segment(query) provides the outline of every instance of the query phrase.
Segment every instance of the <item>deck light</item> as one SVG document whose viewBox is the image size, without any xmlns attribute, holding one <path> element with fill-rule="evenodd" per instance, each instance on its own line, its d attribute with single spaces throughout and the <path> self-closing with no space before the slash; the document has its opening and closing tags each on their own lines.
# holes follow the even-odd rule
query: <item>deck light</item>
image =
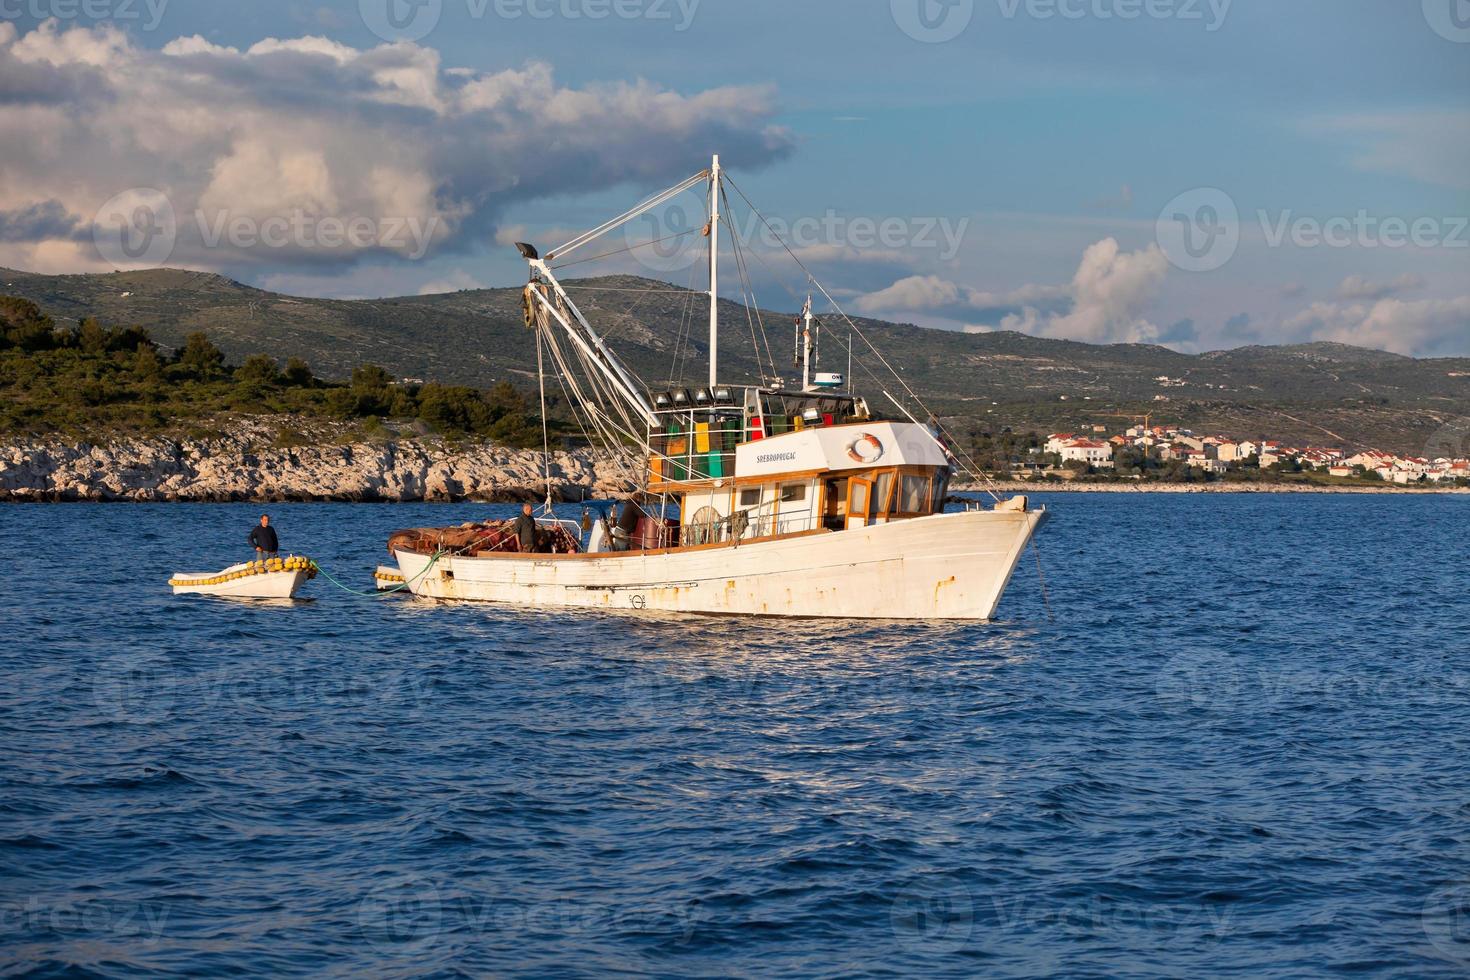
<svg viewBox="0 0 1470 980">
<path fill-rule="evenodd" d="M 734 403 L 734 398 L 733 393 L 729 387 L 721 386 L 714 389 L 714 399 L 717 404 L 722 405 L 729 405 Z"/>
<path fill-rule="evenodd" d="M 659 392 L 654 397 L 654 405 L 656 410 L 662 411 L 671 409 L 673 405 L 672 395 L 668 392 Z"/>
<path fill-rule="evenodd" d="M 820 425 L 823 420 L 823 416 L 820 410 L 816 407 L 808 407 L 802 414 L 803 422 L 809 426 Z"/>
<path fill-rule="evenodd" d="M 673 391 L 673 402 L 676 407 L 688 407 L 691 401 L 690 391 L 681 388 Z"/>
<path fill-rule="evenodd" d="M 706 388 L 702 388 L 695 391 L 694 396 L 695 405 L 702 407 L 706 407 L 710 405 L 712 401 L 712 396 L 710 390 Z"/>
</svg>

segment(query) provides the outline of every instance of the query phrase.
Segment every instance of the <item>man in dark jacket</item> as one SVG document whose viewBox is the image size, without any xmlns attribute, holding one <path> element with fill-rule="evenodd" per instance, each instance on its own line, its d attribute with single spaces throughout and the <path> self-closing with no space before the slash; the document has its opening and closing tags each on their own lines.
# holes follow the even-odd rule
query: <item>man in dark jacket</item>
<svg viewBox="0 0 1470 980">
<path fill-rule="evenodd" d="M 536 535 L 536 523 L 533 516 L 533 508 L 531 504 L 527 503 L 522 506 L 522 513 L 514 520 L 513 528 L 518 540 L 521 553 L 531 553 L 535 551 Z"/>
<path fill-rule="evenodd" d="M 277 557 L 279 549 L 278 537 L 274 528 L 270 526 L 270 520 L 268 515 L 262 515 L 258 526 L 254 527 L 250 533 L 248 539 L 249 543 L 255 548 L 258 558 L 270 558 Z"/>
</svg>

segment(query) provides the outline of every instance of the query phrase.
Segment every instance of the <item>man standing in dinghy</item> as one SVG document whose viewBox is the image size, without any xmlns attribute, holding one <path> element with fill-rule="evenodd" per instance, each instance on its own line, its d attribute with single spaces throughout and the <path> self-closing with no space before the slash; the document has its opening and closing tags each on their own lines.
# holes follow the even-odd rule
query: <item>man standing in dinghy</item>
<svg viewBox="0 0 1470 980">
<path fill-rule="evenodd" d="M 258 558 L 273 558 L 278 556 L 279 546 L 277 534 L 274 528 L 270 526 L 270 519 L 268 515 L 262 515 L 259 523 L 249 534 L 248 541 L 255 549 Z"/>
</svg>

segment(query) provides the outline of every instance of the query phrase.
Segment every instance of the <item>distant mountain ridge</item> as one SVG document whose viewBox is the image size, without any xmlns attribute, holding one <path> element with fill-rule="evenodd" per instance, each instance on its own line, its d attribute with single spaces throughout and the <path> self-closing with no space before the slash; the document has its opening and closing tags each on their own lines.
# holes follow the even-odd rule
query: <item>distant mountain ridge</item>
<svg viewBox="0 0 1470 980">
<path fill-rule="evenodd" d="M 1078 422 L 1113 411 L 1155 410 L 1180 420 L 1221 417 L 1252 428 L 1261 412 L 1347 439 L 1412 444 L 1447 419 L 1470 415 L 1470 358 L 1419 359 L 1332 343 L 1248 347 L 1189 356 L 1157 345 L 1095 345 L 1008 332 L 967 334 L 862 318 L 853 319 L 936 411 L 986 423 L 1000 411 L 1008 424 Z M 204 330 L 234 361 L 256 352 L 305 358 L 323 377 L 344 377 L 358 364 L 374 361 L 401 377 L 483 386 L 535 378 L 535 346 L 522 322 L 518 287 L 370 300 L 311 299 L 272 293 L 215 274 L 171 269 L 55 276 L 0 269 L 0 293 L 30 298 L 59 320 L 94 315 L 108 323 L 144 325 L 160 343 L 178 346 L 189 332 Z M 660 282 L 626 275 L 567 282 L 580 307 L 634 370 L 652 385 L 674 376 L 699 378 L 708 354 L 702 295 Z M 792 376 L 792 312 L 756 311 L 725 301 L 720 363 L 726 381 L 759 380 L 761 372 L 750 347 L 753 330 L 764 358 L 763 326 L 778 370 Z M 847 325 L 828 316 L 823 337 L 824 368 L 847 371 Z M 884 374 L 859 340 L 854 381 L 878 407 L 881 396 L 867 369 Z M 1295 406 L 1312 416 L 1281 410 Z M 1355 413 L 1372 423 L 1356 425 Z"/>
</svg>

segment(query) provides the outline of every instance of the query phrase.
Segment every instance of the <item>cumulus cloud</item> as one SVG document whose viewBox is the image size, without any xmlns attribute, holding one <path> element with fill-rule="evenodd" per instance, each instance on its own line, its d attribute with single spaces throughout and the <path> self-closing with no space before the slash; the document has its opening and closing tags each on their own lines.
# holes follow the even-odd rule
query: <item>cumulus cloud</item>
<svg viewBox="0 0 1470 980">
<path fill-rule="evenodd" d="M 1026 285 L 1009 292 L 1000 293 L 978 290 L 934 276 L 917 275 L 900 279 L 887 288 L 864 295 L 854 305 L 859 311 L 874 315 L 893 312 L 930 313 L 956 319 L 997 320 L 1007 316 L 1021 314 L 1029 308 L 1051 313 L 1064 311 L 1071 304 L 1071 290 L 1065 286 Z"/>
<path fill-rule="evenodd" d="M 0 23 L 0 143 L 6 147 L 0 189 L 0 263 L 59 272 L 142 263 L 99 252 L 90 240 L 95 214 L 117 194 L 137 188 L 157 189 L 172 206 L 177 238 L 170 263 L 207 268 L 316 268 L 328 274 L 367 259 L 400 259 L 458 250 L 492 239 L 506 208 L 549 195 L 596 191 L 627 182 L 644 185 L 676 180 L 698 169 L 711 148 L 735 166 L 758 166 L 788 154 L 793 140 L 772 123 L 773 92 L 761 87 L 728 87 L 683 95 L 640 80 L 572 88 L 557 84 L 551 66 L 535 62 L 495 73 L 445 68 L 434 49 L 406 43 L 359 49 L 320 37 L 266 39 L 243 51 L 197 37 L 177 38 L 158 51 L 141 48 L 112 26 L 60 28 L 53 20 L 26 34 Z"/>
<path fill-rule="evenodd" d="M 1337 342 L 1409 355 L 1462 353 L 1465 336 L 1470 336 L 1470 296 L 1456 298 L 1412 301 L 1390 298 L 1361 302 L 1319 302 L 1286 321 L 1283 326 L 1287 331 L 1312 340 Z"/>
<path fill-rule="evenodd" d="M 1006 293 L 980 291 L 932 276 L 913 276 L 859 299 L 857 309 L 870 314 L 923 312 L 969 322 L 968 331 L 977 333 L 991 326 L 1043 336 L 1097 343 L 1151 342 L 1159 339 L 1160 330 L 1142 315 L 1154 300 L 1167 274 L 1168 260 L 1156 244 L 1136 252 L 1123 252 L 1116 240 L 1109 237 L 1087 248 L 1072 282 L 1066 286 L 1028 285 Z"/>
</svg>

